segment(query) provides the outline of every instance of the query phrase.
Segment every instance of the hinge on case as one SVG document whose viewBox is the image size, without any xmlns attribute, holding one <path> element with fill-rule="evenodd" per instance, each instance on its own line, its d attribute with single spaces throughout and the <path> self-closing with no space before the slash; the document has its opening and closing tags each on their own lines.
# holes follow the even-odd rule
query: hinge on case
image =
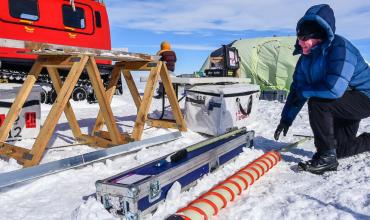
<svg viewBox="0 0 370 220">
<path fill-rule="evenodd" d="M 159 197 L 160 199 L 161 193 L 161 188 L 159 180 L 155 180 L 151 182 L 150 181 L 149 197 L 149 202 L 153 202 L 157 200 Z"/>
</svg>

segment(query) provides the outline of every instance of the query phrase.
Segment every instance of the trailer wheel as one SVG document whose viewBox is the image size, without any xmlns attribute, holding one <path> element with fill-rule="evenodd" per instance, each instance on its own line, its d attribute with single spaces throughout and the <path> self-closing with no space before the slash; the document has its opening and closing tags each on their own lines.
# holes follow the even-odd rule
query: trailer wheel
<svg viewBox="0 0 370 220">
<path fill-rule="evenodd" d="M 122 89 L 120 88 L 116 88 L 115 93 L 115 95 L 122 95 Z"/>
<path fill-rule="evenodd" d="M 87 100 L 89 104 L 96 103 L 97 103 L 97 99 L 95 94 L 93 91 L 91 94 L 90 92 L 87 98 Z"/>
<path fill-rule="evenodd" d="M 49 103 L 52 104 L 56 101 L 57 98 L 57 94 L 55 90 L 53 88 L 49 93 Z"/>
<path fill-rule="evenodd" d="M 40 93 L 41 103 L 43 103 L 47 104 L 47 93 L 43 88 L 42 91 Z"/>
<path fill-rule="evenodd" d="M 77 87 L 73 90 L 72 97 L 74 101 L 81 101 L 86 99 L 87 97 L 87 93 L 86 89 L 85 89 L 82 87 Z"/>
</svg>

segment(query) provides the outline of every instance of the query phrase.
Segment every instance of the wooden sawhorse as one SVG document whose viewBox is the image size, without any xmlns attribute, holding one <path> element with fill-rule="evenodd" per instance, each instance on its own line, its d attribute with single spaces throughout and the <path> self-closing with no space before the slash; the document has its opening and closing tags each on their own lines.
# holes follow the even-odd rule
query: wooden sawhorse
<svg viewBox="0 0 370 220">
<path fill-rule="evenodd" d="M 174 89 L 165 64 L 160 61 L 142 62 L 138 61 L 134 62 L 122 61 L 115 64 L 110 82 L 107 88 L 107 93 L 106 95 L 110 103 L 114 94 L 117 84 L 122 72 L 138 111 L 137 116 L 132 134 L 130 138 L 136 141 L 141 139 L 145 123 L 146 123 L 154 127 L 169 128 L 175 128 L 181 131 L 186 131 L 187 129 Z M 149 110 L 155 90 L 156 83 L 158 82 L 159 77 L 161 78 L 171 106 L 174 118 L 174 121 L 155 119 L 149 119 L 148 116 Z M 131 74 L 131 71 L 150 71 L 144 92 L 143 98 L 141 98 L 136 85 Z M 104 118 L 101 111 L 100 111 L 93 130 L 93 135 L 98 134 L 105 134 L 101 129 L 104 124 Z"/>
<path fill-rule="evenodd" d="M 126 143 L 135 140 L 140 140 L 145 124 L 148 120 L 147 116 L 154 92 L 156 82 L 161 77 L 172 107 L 175 119 L 174 123 L 161 120 L 153 120 L 149 122 L 156 127 L 167 127 L 177 128 L 182 131 L 186 131 L 186 126 L 171 83 L 166 67 L 162 62 L 149 59 L 133 59 L 116 56 L 104 56 L 92 55 L 88 53 L 62 53 L 38 52 L 38 57 L 16 97 L 8 113 L 0 130 L 0 155 L 4 155 L 15 159 L 25 167 L 37 165 L 40 161 L 62 113 L 64 111 L 71 128 L 73 134 L 77 141 L 84 144 L 101 147 L 108 147 Z M 58 96 L 49 113 L 31 149 L 27 149 L 9 144 L 5 142 L 9 132 L 14 122 L 18 116 L 23 106 L 43 68 L 46 68 Z M 86 69 L 98 102 L 100 109 L 92 134 L 82 134 L 75 115 L 69 101 L 69 99 L 78 80 L 84 69 Z M 110 104 L 119 78 L 122 70 L 138 111 L 134 129 L 131 136 L 120 134 L 111 109 Z M 110 82 L 106 91 L 104 87 L 96 62 L 95 57 L 99 59 L 107 59 L 120 61 L 115 64 Z M 132 77 L 130 70 L 150 71 L 150 75 L 144 93 L 143 100 L 140 96 Z M 58 69 L 69 69 L 69 72 L 63 84 L 59 74 Z M 107 127 L 107 131 L 100 131 L 104 123 Z"/>
<path fill-rule="evenodd" d="M 39 163 L 61 115 L 64 110 L 74 136 L 80 143 L 103 147 L 107 147 L 124 143 L 123 139 L 114 120 L 113 114 L 105 94 L 105 90 L 95 60 L 94 56 L 86 55 L 39 55 L 15 99 L 4 121 L 3 125 L 0 129 L 0 155 L 4 155 L 15 159 L 25 167 L 33 166 Z M 46 68 L 51 79 L 54 87 L 58 95 L 56 100 L 51 109 L 33 145 L 31 150 L 15 146 L 5 143 L 9 132 L 14 122 L 18 116 L 38 77 L 43 68 Z M 90 136 L 82 133 L 77 121 L 76 117 L 69 102 L 69 99 L 78 80 L 84 69 L 86 69 L 98 101 L 104 120 L 106 123 L 110 140 L 105 139 L 97 136 Z M 63 85 L 59 74 L 58 69 L 70 69 Z"/>
</svg>

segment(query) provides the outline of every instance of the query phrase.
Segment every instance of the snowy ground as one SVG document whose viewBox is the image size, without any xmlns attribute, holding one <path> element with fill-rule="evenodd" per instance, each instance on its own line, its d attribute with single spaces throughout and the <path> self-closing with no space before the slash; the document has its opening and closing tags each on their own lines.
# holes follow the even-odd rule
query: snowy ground
<svg viewBox="0 0 370 220">
<path fill-rule="evenodd" d="M 288 153 L 284 153 L 283 160 L 226 208 L 215 219 L 223 220 L 260 219 L 370 219 L 370 152 L 346 159 L 340 160 L 340 165 L 338 171 L 319 176 L 306 173 L 299 173 L 295 171 L 296 162 L 309 159 L 314 152 L 313 141 L 308 141 Z M 143 150 L 135 154 L 95 164 L 82 168 L 63 172 L 0 190 L 0 220 L 27 219 L 49 219 L 98 220 L 117 219 L 103 208 L 101 204 L 94 198 L 96 180 L 105 178 L 197 142 L 205 139 L 200 135 L 190 131 L 183 134 L 183 138 L 173 143 L 166 144 Z M 232 173 L 267 151 L 298 140 L 293 134 L 311 134 L 308 121 L 307 108 L 303 109 L 287 135 L 279 142 L 273 141 L 273 133 L 279 120 L 283 104 L 278 102 L 260 101 L 258 121 L 247 128 L 256 130 L 255 147 L 251 149 L 247 149 L 233 162 L 198 181 L 197 185 L 186 192 L 180 193 L 174 188 L 168 197 L 166 203 L 161 204 L 155 213 L 144 217 L 145 220 L 154 219 L 163 219 L 188 203 L 220 181 Z M 74 143 L 66 118 L 62 116 L 50 143 L 50 148 L 43 157 L 43 163 L 95 150 L 87 146 L 75 146 L 51 149 L 55 147 Z M 131 131 L 136 110 L 127 90 L 124 95 L 114 97 L 113 104 L 113 110 L 122 130 Z M 99 106 L 73 102 L 74 109 L 81 126 L 86 133 L 91 129 Z M 13 160 L 5 161 L 0 159 L 0 173 L 22 168 Z M 159 129 L 147 128 L 144 133 L 144 138 L 170 132 L 165 129 Z M 359 132 L 370 131 L 370 118 L 362 122 Z M 42 105 L 42 115 L 46 116 L 50 106 Z M 23 141 L 16 145 L 25 146 L 31 146 L 33 141 Z M 151 109 L 155 110 L 159 105 L 157 101 Z"/>
</svg>

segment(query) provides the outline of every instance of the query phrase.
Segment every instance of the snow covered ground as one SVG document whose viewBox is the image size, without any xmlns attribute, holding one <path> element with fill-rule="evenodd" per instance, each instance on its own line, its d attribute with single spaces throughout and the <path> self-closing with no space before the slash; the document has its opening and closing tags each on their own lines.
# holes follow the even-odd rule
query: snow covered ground
<svg viewBox="0 0 370 220">
<path fill-rule="evenodd" d="M 215 219 L 224 220 L 259 219 L 370 219 L 370 152 L 346 159 L 340 160 L 340 165 L 337 172 L 332 172 L 319 176 L 307 173 L 296 172 L 295 166 L 299 161 L 309 159 L 314 152 L 313 141 L 308 141 L 289 152 L 283 154 L 283 160 L 226 208 Z M 205 137 L 190 131 L 183 134 L 183 138 L 174 142 L 142 150 L 136 154 L 93 164 L 79 169 L 70 170 L 0 190 L 0 220 L 27 219 L 43 219 L 103 220 L 118 219 L 107 212 L 94 196 L 95 190 L 94 181 L 105 178 L 202 140 Z M 186 192 L 180 193 L 174 186 L 165 203 L 161 204 L 154 214 L 144 216 L 144 220 L 157 219 L 163 219 L 185 205 L 229 175 L 267 151 L 298 140 L 293 134 L 311 134 L 306 106 L 301 112 L 287 135 L 278 142 L 273 141 L 273 133 L 279 121 L 283 103 L 269 101 L 260 101 L 258 121 L 247 127 L 256 131 L 255 148 L 247 149 L 233 162 L 198 181 L 197 185 Z M 62 116 L 50 143 L 50 147 L 43 158 L 42 163 L 96 150 L 87 146 L 74 146 L 59 148 L 54 147 L 75 143 L 66 118 Z M 135 106 L 126 88 L 124 96 L 115 96 L 113 102 L 113 110 L 122 130 L 131 131 L 136 112 Z M 74 109 L 82 129 L 86 133 L 92 128 L 98 109 L 97 104 L 91 105 L 84 102 L 79 103 L 73 102 Z M 13 160 L 5 161 L 0 159 L 0 173 L 22 168 Z M 146 128 L 143 138 L 170 132 L 166 129 Z M 370 119 L 366 119 L 361 124 L 359 132 L 370 131 Z M 16 145 L 25 146 L 32 146 L 32 141 L 22 141 Z M 42 115 L 46 116 L 50 106 L 42 105 Z M 157 100 L 151 110 L 157 109 L 160 104 Z"/>
</svg>

